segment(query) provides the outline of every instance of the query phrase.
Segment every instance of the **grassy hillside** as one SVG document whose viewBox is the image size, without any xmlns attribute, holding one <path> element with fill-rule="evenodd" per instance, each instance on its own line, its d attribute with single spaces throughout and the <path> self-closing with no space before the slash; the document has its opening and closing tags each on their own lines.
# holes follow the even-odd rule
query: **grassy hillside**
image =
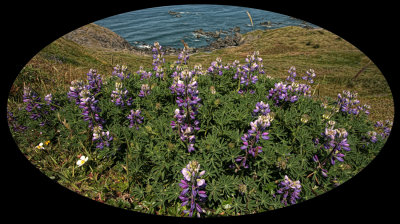
<svg viewBox="0 0 400 224">
<path fill-rule="evenodd" d="M 189 67 L 200 62 L 205 70 L 216 57 L 221 57 L 223 63 L 230 63 L 237 59 L 242 63 L 247 55 L 254 51 L 259 51 L 265 68 L 266 74 L 273 77 L 285 78 L 290 67 L 295 66 L 298 74 L 304 74 L 307 69 L 314 69 L 317 75 L 316 82 L 319 86 L 317 94 L 334 98 L 344 89 L 358 91 L 360 102 L 370 104 L 372 108 L 370 118 L 376 120 L 394 119 L 394 105 L 390 89 L 383 75 L 373 63 L 369 63 L 369 58 L 352 45 L 334 34 L 322 29 L 306 29 L 298 27 L 286 27 L 273 30 L 258 30 L 243 35 L 244 43 L 239 46 L 216 50 L 212 52 L 203 52 L 192 55 L 189 60 Z M 142 55 L 132 52 L 90 48 L 84 47 L 64 38 L 60 38 L 43 49 L 25 66 L 16 80 L 10 94 L 10 104 L 22 102 L 22 95 L 23 83 L 27 83 L 39 92 L 48 93 L 57 90 L 66 90 L 73 79 L 84 79 L 88 70 L 95 67 L 100 73 L 106 76 L 111 75 L 113 66 L 117 64 L 126 64 L 131 72 L 136 72 L 140 66 L 151 68 L 152 59 L 151 55 Z M 172 62 L 176 60 L 178 56 L 166 56 L 166 62 Z M 365 66 L 368 66 L 354 81 L 353 77 Z"/>
</svg>

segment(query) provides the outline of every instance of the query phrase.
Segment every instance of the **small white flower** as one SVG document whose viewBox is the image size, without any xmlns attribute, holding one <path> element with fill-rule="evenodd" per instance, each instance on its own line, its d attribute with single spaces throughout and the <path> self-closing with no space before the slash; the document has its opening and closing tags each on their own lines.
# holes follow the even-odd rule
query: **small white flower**
<svg viewBox="0 0 400 224">
<path fill-rule="evenodd" d="M 78 165 L 78 167 L 82 166 L 83 164 L 87 162 L 88 158 L 89 157 L 81 156 L 79 160 L 78 160 L 76 164 Z"/>
<path fill-rule="evenodd" d="M 44 149 L 43 143 L 41 142 L 40 144 L 35 147 L 38 149 Z"/>
</svg>

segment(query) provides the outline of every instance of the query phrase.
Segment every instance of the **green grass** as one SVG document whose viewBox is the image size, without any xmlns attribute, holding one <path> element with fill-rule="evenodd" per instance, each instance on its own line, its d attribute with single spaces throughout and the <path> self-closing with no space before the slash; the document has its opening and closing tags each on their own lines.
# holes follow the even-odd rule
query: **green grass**
<svg viewBox="0 0 400 224">
<path fill-rule="evenodd" d="M 288 27 L 279 29 L 264 31 L 254 31 L 244 35 L 245 44 L 238 46 L 190 55 L 189 68 L 200 62 L 205 70 L 218 57 L 222 58 L 223 63 L 231 63 L 236 59 L 243 63 L 247 55 L 258 49 L 263 60 L 266 75 L 283 79 L 288 75 L 287 71 L 291 66 L 295 66 L 299 75 L 304 74 L 310 68 L 314 69 L 317 75 L 315 80 L 318 87 L 316 93 L 322 97 L 326 96 L 334 98 L 344 89 L 358 91 L 360 102 L 370 104 L 372 108 L 369 118 L 374 121 L 394 118 L 393 98 L 385 78 L 374 64 L 370 64 L 364 72 L 354 81 L 353 77 L 369 62 L 369 58 L 356 48 L 344 40 L 325 30 L 309 30 L 297 27 Z M 103 75 L 110 76 L 113 68 L 116 64 L 126 64 L 131 72 L 136 72 L 140 66 L 151 69 L 152 59 L 151 55 L 138 55 L 127 52 L 95 49 L 86 48 L 64 38 L 60 38 L 46 47 L 40 52 L 22 69 L 11 90 L 9 101 L 10 106 L 20 105 L 22 101 L 22 92 L 24 83 L 30 86 L 43 95 L 55 91 L 67 91 L 71 81 L 77 79 L 86 79 L 86 74 L 90 68 L 95 68 Z M 64 145 L 54 141 L 47 146 L 45 150 L 36 150 L 39 139 L 26 139 L 26 147 L 21 147 L 21 151 L 35 166 L 52 179 L 71 190 L 98 201 L 108 201 L 108 203 L 122 204 L 129 207 L 132 202 L 145 206 L 142 201 L 124 193 L 129 185 L 127 168 L 123 166 L 112 166 L 113 160 L 106 160 L 100 165 L 95 167 L 93 163 L 85 167 L 86 171 L 71 169 L 71 164 L 75 164 L 79 156 L 75 151 L 71 151 L 71 145 Z M 76 140 L 78 136 L 70 135 L 65 137 L 75 144 L 83 144 Z M 166 62 L 173 62 L 177 60 L 177 56 L 166 56 Z M 171 143 L 168 148 L 176 147 Z"/>
<path fill-rule="evenodd" d="M 260 52 L 267 75 L 278 78 L 284 78 L 288 75 L 287 71 L 291 66 L 295 66 L 299 75 L 304 74 L 310 68 L 314 69 L 317 75 L 316 82 L 320 83 L 318 92 L 321 96 L 336 97 L 338 93 L 345 89 L 358 91 L 361 102 L 371 104 L 371 120 L 377 120 L 394 119 L 394 107 L 393 98 L 389 87 L 384 77 L 377 67 L 372 63 L 367 68 L 356 80 L 351 79 L 370 61 L 366 55 L 351 44 L 329 31 L 308 29 L 297 27 L 286 27 L 273 30 L 257 30 L 243 35 L 245 43 L 239 46 L 216 50 L 212 52 L 202 52 L 190 56 L 189 67 L 199 63 L 206 69 L 218 57 L 222 58 L 223 63 L 230 63 L 238 59 L 242 64 L 246 56 L 256 50 Z M 28 83 L 35 88 L 48 92 L 52 89 L 67 89 L 71 81 L 75 79 L 84 79 L 88 70 L 95 67 L 101 75 L 111 75 L 113 66 L 117 64 L 126 64 L 131 72 L 136 72 L 140 66 L 151 68 L 152 59 L 151 55 L 139 55 L 127 52 L 95 49 L 86 48 L 64 38 L 60 38 L 46 47 L 40 52 L 26 65 L 17 78 L 11 92 L 11 99 L 15 102 L 20 102 L 23 82 Z M 177 61 L 177 56 L 166 56 L 166 62 L 172 62 Z"/>
</svg>

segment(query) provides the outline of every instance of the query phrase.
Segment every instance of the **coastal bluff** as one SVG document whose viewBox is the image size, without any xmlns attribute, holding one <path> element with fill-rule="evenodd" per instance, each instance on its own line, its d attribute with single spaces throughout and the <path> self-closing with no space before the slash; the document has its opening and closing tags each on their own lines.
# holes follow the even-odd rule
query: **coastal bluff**
<svg viewBox="0 0 400 224">
<path fill-rule="evenodd" d="M 120 36 L 109 29 L 95 24 L 91 23 L 86 25 L 72 31 L 64 35 L 63 38 L 70 40 L 80 45 L 90 48 L 95 48 L 104 50 L 125 51 L 135 51 L 134 47 L 130 43 Z"/>
</svg>

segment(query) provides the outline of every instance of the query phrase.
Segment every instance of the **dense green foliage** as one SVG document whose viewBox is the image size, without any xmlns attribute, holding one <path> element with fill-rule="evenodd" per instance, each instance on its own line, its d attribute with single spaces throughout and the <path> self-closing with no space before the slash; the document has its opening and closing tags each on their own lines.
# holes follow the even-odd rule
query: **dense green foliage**
<svg viewBox="0 0 400 224">
<path fill-rule="evenodd" d="M 265 75 L 259 74 L 257 83 L 250 85 L 255 92 L 238 93 L 238 80 L 233 79 L 236 69 L 231 67 L 223 69 L 222 75 L 211 76 L 205 72 L 201 75 L 195 75 L 201 100 L 196 118 L 200 121 L 200 130 L 196 132 L 196 151 L 188 152 L 187 147 L 170 125 L 176 108 L 176 97 L 169 88 L 173 82 L 172 74 L 177 66 L 166 64 L 164 68 L 165 74 L 163 78 L 152 76 L 148 79 L 143 79 L 135 72 L 131 72 L 130 77 L 122 80 L 116 75 L 104 81 L 100 92 L 95 96 L 98 101 L 97 105 L 101 110 L 98 115 L 104 119 L 103 130 L 107 130 L 113 138 L 109 146 L 99 150 L 93 140 L 93 130 L 88 127 L 88 122 L 82 119 L 82 110 L 63 92 L 52 93 L 54 110 L 50 110 L 50 105 L 42 105 L 50 111 L 45 117 L 35 120 L 30 118 L 30 113 L 23 108 L 9 108 L 13 113 L 14 120 L 9 117 L 9 124 L 14 138 L 23 153 L 44 173 L 61 184 L 84 195 L 117 207 L 153 214 L 177 216 L 185 216 L 179 197 L 181 190 L 178 184 L 183 177 L 181 171 L 189 161 L 197 161 L 206 172 L 203 177 L 207 184 L 205 188 L 208 197 L 203 206 L 206 216 L 249 214 L 271 210 L 284 207 L 282 195 L 277 193 L 279 186 L 286 176 L 301 183 L 300 202 L 324 193 L 348 180 L 369 164 L 383 146 L 386 139 L 378 135 L 377 142 L 370 142 L 371 132 L 377 129 L 364 112 L 356 115 L 336 110 L 337 103 L 336 99 L 317 100 L 310 96 L 300 95 L 296 102 L 287 101 L 278 105 L 271 99 L 266 98 L 270 91 L 280 80 L 273 79 Z M 267 130 L 270 139 L 258 142 L 263 151 L 255 157 L 249 157 L 248 168 L 235 169 L 231 167 L 237 157 L 243 154 L 241 137 L 250 129 L 250 123 L 258 118 L 252 115 L 256 105 L 260 100 L 268 104 L 273 115 L 273 119 Z M 330 150 L 324 149 L 322 139 L 329 120 L 335 122 L 335 128 L 343 128 L 348 132 L 347 141 L 351 150 L 340 152 L 345 155 L 343 162 L 327 163 L 324 167 L 328 175 L 321 174 L 318 163 L 313 160 L 313 155 L 318 155 L 320 162 L 330 157 Z M 122 107 L 115 105 L 111 98 L 116 82 L 120 82 L 133 100 L 133 104 Z M 131 110 L 140 110 L 144 120 L 137 128 L 131 127 L 127 117 Z M 148 84 L 152 89 L 147 97 L 138 97 L 142 84 Z M 89 158 L 86 164 L 77 167 L 76 162 L 83 155 Z M 15 124 L 26 126 L 26 130 L 16 130 L 11 127 Z M 45 143 L 43 150 L 36 146 L 41 142 Z M 44 118 L 47 123 L 41 127 Z"/>
</svg>

